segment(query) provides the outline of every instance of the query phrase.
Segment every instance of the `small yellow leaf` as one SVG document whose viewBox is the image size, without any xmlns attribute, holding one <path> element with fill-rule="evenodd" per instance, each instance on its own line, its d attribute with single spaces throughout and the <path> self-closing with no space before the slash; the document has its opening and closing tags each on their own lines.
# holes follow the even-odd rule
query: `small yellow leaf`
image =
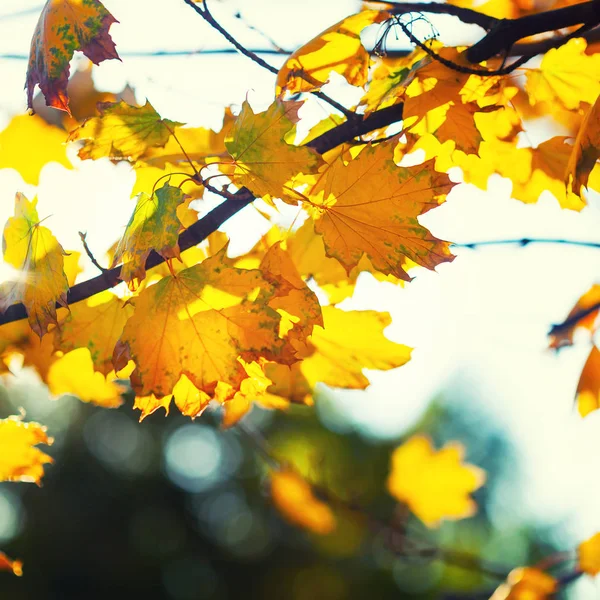
<svg viewBox="0 0 600 600">
<path fill-rule="evenodd" d="M 471 516 L 476 512 L 477 506 L 469 494 L 482 486 L 485 480 L 485 471 L 470 464 L 462 464 L 464 447 L 455 441 L 436 452 L 427 436 L 417 435 L 408 440 L 393 452 L 391 460 L 391 470 L 387 483 L 390 494 L 400 501 L 405 503 L 415 515 L 429 527 L 437 527 L 445 519 L 457 520 Z"/>
<path fill-rule="evenodd" d="M 53 439 L 47 436 L 45 427 L 35 422 L 23 422 L 22 417 L 15 416 L 0 420 L 0 481 L 17 481 L 39 483 L 44 473 L 43 465 L 53 462 L 52 458 L 34 446 L 41 444 L 52 445 Z"/>
<path fill-rule="evenodd" d="M 321 535 L 325 535 L 333 531 L 336 526 L 335 518 L 329 506 L 316 498 L 310 485 L 294 471 L 282 469 L 271 473 L 271 495 L 274 504 L 287 521 L 295 525 Z"/>
<path fill-rule="evenodd" d="M 513 569 L 508 576 L 506 583 L 501 584 L 495 591 L 490 600 L 549 600 L 558 589 L 558 582 L 550 575 L 536 568 L 529 567 Z"/>
<path fill-rule="evenodd" d="M 73 167 L 66 155 L 66 137 L 65 132 L 57 127 L 48 124 L 40 117 L 36 115 L 18 115 L 13 118 L 8 125 L 0 134 L 0 168 L 12 168 L 19 172 L 24 181 L 29 184 L 38 185 L 40 172 L 45 165 L 50 162 L 56 162 L 69 169 Z"/>
<path fill-rule="evenodd" d="M 596 533 L 595 535 L 580 544 L 578 549 L 579 567 L 581 571 L 593 576 L 597 575 L 600 571 L 600 533 Z"/>
<path fill-rule="evenodd" d="M 90 353 L 87 348 L 78 348 L 66 354 L 57 360 L 50 366 L 48 374 L 48 386 L 51 393 L 57 396 L 65 394 L 76 395 L 80 400 L 108 408 L 116 408 L 123 403 L 122 395 L 125 391 L 124 387 L 116 383 L 114 373 L 107 377 L 100 372 L 94 371 L 94 367 Z"/>
</svg>

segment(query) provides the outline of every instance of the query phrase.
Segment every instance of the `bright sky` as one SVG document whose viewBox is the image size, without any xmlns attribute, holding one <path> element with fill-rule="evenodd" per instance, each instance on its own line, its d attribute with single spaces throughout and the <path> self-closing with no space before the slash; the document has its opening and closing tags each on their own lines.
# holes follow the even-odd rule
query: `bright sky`
<svg viewBox="0 0 600 600">
<path fill-rule="evenodd" d="M 562 320 L 580 295 L 593 284 L 600 269 L 600 250 L 542 243 L 523 248 L 506 246 L 456 251 L 457 258 L 434 273 L 419 269 L 415 280 L 403 289 L 375 282 L 368 274 L 361 278 L 355 298 L 343 306 L 387 310 L 393 315 L 393 324 L 386 332 L 389 338 L 416 347 L 410 364 L 392 373 L 375 373 L 368 393 L 342 393 L 335 406 L 346 415 L 346 424 L 377 436 L 397 437 L 418 418 L 433 395 L 451 382 L 473 399 L 487 419 L 503 423 L 522 454 L 525 474 L 521 498 L 513 498 L 516 519 L 569 519 L 575 540 L 600 530 L 600 484 L 596 468 L 600 447 L 600 413 L 581 419 L 573 408 L 573 394 L 589 347 L 585 342 L 557 355 L 547 350 L 546 334 L 551 324 Z M 127 82 L 135 88 L 139 102 L 147 97 L 163 116 L 197 125 L 218 127 L 225 104 L 240 105 L 247 94 L 254 106 L 265 107 L 272 99 L 274 77 L 240 56 L 133 58 L 126 55 L 135 51 L 206 49 L 225 47 L 226 43 L 179 0 L 104 0 L 105 5 L 121 22 L 110 29 L 124 62 L 108 61 L 93 71 L 97 87 L 119 92 Z M 459 242 L 526 237 L 547 237 L 600 241 L 600 212 L 594 206 L 577 213 L 561 210 L 550 196 L 534 206 L 510 200 L 510 183 L 498 177 L 492 180 L 488 194 L 465 184 L 454 190 L 447 203 L 421 219 L 438 237 Z M 133 205 L 128 199 L 133 177 L 127 165 L 115 166 L 106 161 L 80 163 L 71 151 L 77 170 L 67 170 L 56 164 L 45 167 L 38 192 L 40 216 L 53 215 L 48 224 L 65 248 L 80 249 L 77 231 L 88 231 L 92 247 L 110 244 L 128 219 Z M 231 15 L 240 9 L 245 21 L 268 34 L 282 47 L 293 48 L 357 8 L 352 0 L 325 1 L 225 1 L 212 3 L 213 13 L 232 34 L 248 46 L 269 47 L 268 42 Z M 39 1 L 3 0 L 0 10 L 0 53 L 26 54 L 37 15 L 26 10 L 40 5 Z M 0 104 L 0 122 L 25 110 L 25 61 L 0 59 L 3 83 Z M 12 212 L 14 194 L 18 189 L 33 197 L 35 190 L 23 184 L 15 171 L 0 170 L 0 222 Z M 254 215 L 248 210 L 226 226 L 234 236 L 255 226 Z"/>
</svg>

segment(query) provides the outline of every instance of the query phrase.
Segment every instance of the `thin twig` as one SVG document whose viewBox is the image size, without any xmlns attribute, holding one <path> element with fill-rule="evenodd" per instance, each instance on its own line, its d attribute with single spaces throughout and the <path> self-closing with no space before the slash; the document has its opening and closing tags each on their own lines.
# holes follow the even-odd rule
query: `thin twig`
<svg viewBox="0 0 600 600">
<path fill-rule="evenodd" d="M 201 6 L 192 0 L 182 0 L 188 5 L 208 23 L 222 35 L 241 53 L 260 66 L 277 75 L 280 71 L 265 61 L 259 56 L 246 48 L 240 43 L 215 20 L 208 8 L 206 0 Z M 329 104 L 344 115 L 347 119 L 352 120 L 356 119 L 357 115 L 353 112 L 321 91 L 314 91 L 313 95 Z"/>
<path fill-rule="evenodd" d="M 519 239 L 511 239 L 491 240 L 463 243 L 452 243 L 452 247 L 460 247 L 474 249 L 479 247 L 509 245 L 516 245 L 524 247 L 531 244 L 557 244 L 596 248 L 600 248 L 600 242 L 596 242 L 551 238 L 521 238 Z"/>
<path fill-rule="evenodd" d="M 100 270 L 104 275 L 108 270 L 100 265 L 95 258 L 88 245 L 86 240 L 87 232 L 78 232 L 82 242 L 85 251 L 88 257 L 94 266 Z"/>
</svg>

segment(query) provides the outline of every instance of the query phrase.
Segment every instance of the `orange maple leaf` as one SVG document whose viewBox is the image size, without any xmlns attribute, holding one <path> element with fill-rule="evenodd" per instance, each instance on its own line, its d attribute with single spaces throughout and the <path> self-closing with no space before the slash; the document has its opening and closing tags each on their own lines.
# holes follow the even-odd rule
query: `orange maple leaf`
<svg viewBox="0 0 600 600">
<path fill-rule="evenodd" d="M 315 231 L 322 235 L 328 256 L 336 258 L 348 271 L 357 266 L 364 254 L 369 258 L 374 268 L 385 274 L 392 274 L 400 279 L 411 280 L 403 267 L 407 258 L 420 265 L 432 269 L 441 263 L 454 260 L 447 243 L 436 238 L 418 222 L 418 216 L 440 204 L 453 186 L 447 175 L 434 171 L 433 160 L 415 167 L 398 167 L 393 159 L 396 142 L 391 141 L 367 147 L 347 165 L 340 156 L 329 168 L 323 182 L 318 183 L 309 198 L 315 219 Z"/>
<path fill-rule="evenodd" d="M 198 389 L 209 395 L 214 394 L 219 382 L 238 390 L 245 373 L 237 357 L 275 356 L 281 352 L 283 341 L 279 336 L 280 315 L 261 302 L 246 300 L 260 289 L 268 290 L 271 286 L 258 270 L 245 270 L 223 265 L 226 248 L 199 264 L 168 277 L 145 289 L 132 302 L 136 309 L 126 324 L 120 341 L 115 352 L 117 369 L 123 369 L 130 357 L 137 365 L 131 376 L 131 382 L 137 394 L 144 397 L 153 394 L 158 398 L 171 394 L 181 375 L 185 374 Z"/>
</svg>

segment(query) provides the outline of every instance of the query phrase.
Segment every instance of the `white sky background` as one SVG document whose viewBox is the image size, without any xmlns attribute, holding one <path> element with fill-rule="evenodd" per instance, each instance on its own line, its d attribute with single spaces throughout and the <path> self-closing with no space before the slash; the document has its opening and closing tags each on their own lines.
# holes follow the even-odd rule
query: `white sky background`
<svg viewBox="0 0 600 600">
<path fill-rule="evenodd" d="M 600 530 L 600 484 L 597 465 L 600 452 L 600 413 L 581 420 L 573 406 L 574 391 L 589 348 L 586 342 L 557 355 L 547 350 L 547 332 L 551 324 L 563 320 L 578 297 L 594 283 L 600 270 L 600 250 L 543 244 L 522 248 L 509 246 L 456 250 L 457 258 L 434 273 L 419 269 L 413 282 L 403 289 L 375 282 L 369 275 L 362 277 L 355 298 L 344 307 L 388 310 L 395 320 L 386 333 L 391 339 L 416 347 L 411 363 L 395 372 L 372 375 L 373 386 L 365 393 L 344 393 L 338 405 L 348 421 L 375 435 L 397 437 L 420 416 L 431 396 L 442 389 L 454 372 L 461 371 L 462 382 L 492 419 L 503 424 L 517 444 L 526 474 L 521 498 L 514 498 L 516 519 L 570 519 L 575 541 Z M 119 92 L 127 82 L 135 88 L 138 101 L 148 98 L 163 116 L 195 125 L 219 127 L 224 104 L 240 105 L 247 93 L 254 106 L 263 109 L 272 100 L 274 76 L 240 56 L 155 58 L 128 58 L 128 51 L 227 48 L 227 43 L 179 0 L 104 0 L 105 6 L 121 21 L 110 29 L 124 62 L 107 61 L 93 71 L 98 88 Z M 600 241 L 600 212 L 594 206 L 577 213 L 561 210 L 551 197 L 531 206 L 510 199 L 510 182 L 495 177 L 488 193 L 463 185 L 457 187 L 445 205 L 428 213 L 422 220 L 436 236 L 458 242 L 527 237 L 548 237 Z M 71 151 L 77 169 L 70 171 L 55 164 L 45 167 L 38 192 L 40 216 L 53 215 L 46 223 L 66 248 L 81 250 L 77 231 L 88 231 L 92 246 L 107 247 L 123 229 L 134 205 L 128 199 L 134 178 L 127 165 L 113 166 L 107 161 L 79 162 Z M 219 21 L 246 46 L 269 47 L 269 43 L 230 16 L 240 9 L 246 21 L 273 37 L 280 46 L 292 49 L 358 8 L 356 1 L 258 1 L 238 3 L 232 0 L 210 5 Z M 0 53 L 26 54 L 38 14 L 34 13 L 8 19 L 2 16 L 41 6 L 40 1 L 5 0 L 0 5 Z M 6 123 L 10 115 L 25 112 L 25 61 L 1 59 L 0 124 Z M 36 193 L 12 170 L 1 170 L 0 175 L 0 222 L 11 216 L 15 192 Z M 227 225 L 233 236 L 254 225 L 255 215 L 248 209 Z M 266 57 L 276 66 L 278 57 Z"/>
</svg>

